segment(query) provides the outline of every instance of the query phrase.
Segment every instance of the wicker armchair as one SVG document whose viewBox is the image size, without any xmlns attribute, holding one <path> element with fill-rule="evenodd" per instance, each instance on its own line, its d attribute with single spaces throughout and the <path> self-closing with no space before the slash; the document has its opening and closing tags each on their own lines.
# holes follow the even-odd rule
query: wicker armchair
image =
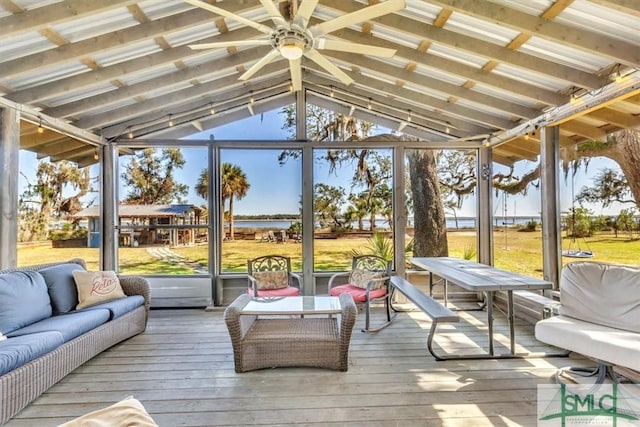
<svg viewBox="0 0 640 427">
<path fill-rule="evenodd" d="M 345 272 L 337 273 L 330 277 L 328 285 L 328 293 L 333 296 L 338 296 L 346 293 L 351 295 L 356 303 L 364 304 L 365 312 L 365 328 L 361 330 L 364 332 L 374 332 L 384 328 L 391 323 L 389 281 L 391 274 L 391 261 L 388 261 L 381 257 L 374 255 L 353 256 L 351 271 Z M 386 314 L 386 322 L 375 328 L 370 328 L 370 303 L 377 300 L 383 300 Z"/>
<path fill-rule="evenodd" d="M 302 278 L 291 271 L 291 262 L 289 257 L 274 255 L 267 255 L 247 261 L 248 271 L 248 295 L 264 297 L 271 296 L 297 296 L 301 294 L 302 284 Z"/>
<path fill-rule="evenodd" d="M 344 371 L 348 371 L 348 353 L 351 336 L 357 313 L 357 308 L 351 296 L 347 294 L 340 296 L 341 314 L 337 316 L 286 318 L 260 318 L 255 315 L 241 315 L 241 310 L 251 299 L 251 295 L 243 294 L 225 309 L 224 318 L 230 334 L 234 355 L 235 371 L 239 373 L 259 369 L 281 367 L 313 367 Z"/>
</svg>

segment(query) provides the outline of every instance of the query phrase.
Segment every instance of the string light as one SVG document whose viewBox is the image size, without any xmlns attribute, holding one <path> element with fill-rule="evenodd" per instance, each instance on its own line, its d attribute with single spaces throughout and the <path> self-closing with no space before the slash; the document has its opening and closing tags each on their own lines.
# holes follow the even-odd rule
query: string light
<svg viewBox="0 0 640 427">
<path fill-rule="evenodd" d="M 289 91 L 292 92 L 293 92 L 293 86 L 291 83 L 289 86 Z"/>
<path fill-rule="evenodd" d="M 371 98 L 369 98 L 368 101 L 367 107 L 370 111 L 372 109 Z"/>
<path fill-rule="evenodd" d="M 96 146 L 94 153 L 94 157 L 93 155 L 94 160 L 99 160 L 99 154 L 98 149 Z"/>
<path fill-rule="evenodd" d="M 213 115 L 215 114 L 215 110 L 213 106 L 213 103 L 210 103 L 210 114 Z"/>
<path fill-rule="evenodd" d="M 411 123 L 412 121 L 412 114 L 411 110 L 408 110 L 407 122 Z"/>
<path fill-rule="evenodd" d="M 450 127 L 447 126 L 445 130 L 446 133 L 449 134 L 451 130 Z"/>
<path fill-rule="evenodd" d="M 250 91 L 250 97 L 249 101 L 251 105 L 253 105 L 255 101 L 253 95 L 252 91 L 251 93 Z"/>
<path fill-rule="evenodd" d="M 174 125 L 174 123 L 172 119 L 172 115 L 170 113 L 169 115 L 169 119 L 168 123 L 169 127 L 173 127 Z"/>
<path fill-rule="evenodd" d="M 330 86 L 330 97 L 334 98 L 333 97 L 335 96 L 333 86 Z"/>
<path fill-rule="evenodd" d="M 128 137 L 129 139 L 133 139 L 133 132 L 131 126 L 129 126 L 128 129 Z"/>
<path fill-rule="evenodd" d="M 524 136 L 525 141 L 526 140 L 529 140 L 529 135 L 527 132 Z"/>
<path fill-rule="evenodd" d="M 39 120 L 39 124 L 37 129 L 37 133 L 42 134 L 44 133 L 44 128 L 42 126 L 42 119 L 40 116 Z"/>
</svg>

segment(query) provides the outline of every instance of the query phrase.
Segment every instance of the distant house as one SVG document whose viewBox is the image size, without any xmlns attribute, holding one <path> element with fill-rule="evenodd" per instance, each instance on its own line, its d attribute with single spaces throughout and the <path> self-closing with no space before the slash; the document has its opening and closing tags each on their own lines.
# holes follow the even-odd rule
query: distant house
<svg viewBox="0 0 640 427">
<path fill-rule="evenodd" d="M 118 209 L 119 220 L 117 226 L 124 226 L 119 231 L 119 245 L 124 246 L 131 246 L 163 244 L 173 246 L 194 244 L 198 237 L 198 229 L 185 228 L 177 229 L 164 228 L 164 226 L 179 225 L 201 225 L 202 209 L 194 205 L 188 204 L 156 205 L 129 205 L 121 204 Z M 89 232 L 88 247 L 99 247 L 100 241 L 99 216 L 100 206 L 92 206 L 75 214 L 74 217 L 81 218 L 87 218 Z"/>
</svg>

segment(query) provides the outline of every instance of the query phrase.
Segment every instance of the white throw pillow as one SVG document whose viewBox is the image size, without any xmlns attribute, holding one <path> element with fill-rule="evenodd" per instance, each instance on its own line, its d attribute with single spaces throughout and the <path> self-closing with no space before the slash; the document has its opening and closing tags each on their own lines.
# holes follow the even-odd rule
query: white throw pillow
<svg viewBox="0 0 640 427">
<path fill-rule="evenodd" d="M 141 402 L 131 396 L 111 406 L 91 412 L 80 417 L 60 425 L 57 427 L 159 427 L 147 412 Z"/>
<path fill-rule="evenodd" d="M 78 292 L 78 304 L 75 309 L 81 309 L 93 305 L 116 299 L 125 298 L 126 296 L 123 291 L 117 275 L 112 271 L 99 271 L 93 272 L 78 270 L 72 272 Z"/>
</svg>

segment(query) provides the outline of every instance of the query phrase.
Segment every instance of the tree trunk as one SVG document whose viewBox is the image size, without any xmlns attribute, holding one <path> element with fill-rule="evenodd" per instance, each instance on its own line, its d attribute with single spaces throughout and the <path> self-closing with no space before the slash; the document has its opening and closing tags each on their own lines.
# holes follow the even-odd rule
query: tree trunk
<svg viewBox="0 0 640 427">
<path fill-rule="evenodd" d="M 229 199 L 229 240 L 234 240 L 234 224 L 233 205 L 234 199 L 233 194 Z"/>
<path fill-rule="evenodd" d="M 622 172 L 626 178 L 631 190 L 633 197 L 636 202 L 636 206 L 640 206 L 640 132 L 628 129 L 616 133 L 615 136 L 616 143 L 611 146 L 611 151 L 607 156 L 618 162 Z"/>
<path fill-rule="evenodd" d="M 407 150 L 409 165 L 410 178 L 414 209 L 414 256 L 420 257 L 431 256 L 448 256 L 448 247 L 446 231 L 446 219 L 443 204 L 441 200 L 434 152 L 430 150 Z"/>
</svg>

